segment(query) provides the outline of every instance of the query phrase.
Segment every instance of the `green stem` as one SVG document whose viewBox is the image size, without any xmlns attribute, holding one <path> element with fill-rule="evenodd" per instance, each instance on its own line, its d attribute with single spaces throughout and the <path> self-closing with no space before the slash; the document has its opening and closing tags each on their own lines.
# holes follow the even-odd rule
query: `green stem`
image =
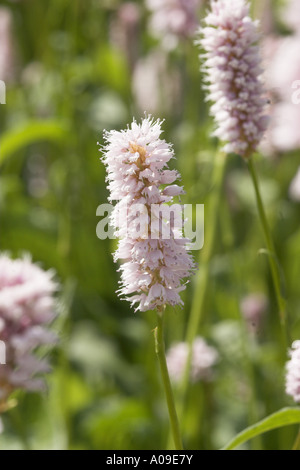
<svg viewBox="0 0 300 470">
<path fill-rule="evenodd" d="M 192 354 L 192 346 L 198 331 L 203 314 L 209 279 L 210 262 L 212 257 L 217 229 L 218 216 L 218 211 L 221 199 L 223 179 L 225 169 L 226 155 L 220 151 L 215 158 L 213 174 L 213 192 L 210 199 L 208 210 L 205 212 L 209 214 L 208 223 L 205 223 L 206 230 L 203 250 L 200 252 L 199 267 L 195 282 L 195 293 L 193 298 L 186 336 L 186 340 L 189 346 L 189 352 L 186 364 L 181 388 L 182 406 L 183 408 L 188 388 Z"/>
<path fill-rule="evenodd" d="M 164 313 L 161 311 L 159 311 L 157 316 L 158 324 L 154 331 L 155 343 L 155 350 L 159 361 L 163 384 L 168 408 L 170 423 L 172 431 L 175 446 L 176 450 L 183 450 L 183 446 L 180 431 L 178 419 L 176 411 L 174 398 L 168 371 L 165 353 L 164 336 L 163 330 L 164 320 Z"/>
<path fill-rule="evenodd" d="M 239 254 L 238 250 L 235 251 L 234 237 L 230 209 L 227 201 L 225 201 L 221 209 L 221 224 L 222 222 L 221 230 L 223 237 L 223 243 L 230 255 L 231 261 L 231 277 L 232 275 L 231 283 L 236 286 L 237 295 L 235 297 L 235 316 L 239 323 L 242 341 L 242 346 L 241 344 L 245 367 L 245 371 L 248 375 L 250 396 L 249 399 L 248 414 L 249 426 L 257 422 L 261 419 L 258 408 L 256 374 L 254 365 L 252 359 L 255 355 L 254 348 L 257 347 L 255 339 L 250 337 L 240 309 L 241 300 L 243 296 L 243 289 L 241 283 L 243 276 L 241 270 L 242 260 L 238 259 Z M 261 434 L 255 438 L 251 440 L 252 450 L 262 450 L 263 448 Z"/>
<path fill-rule="evenodd" d="M 286 311 L 286 303 L 281 291 L 281 282 L 278 261 L 274 245 L 265 210 L 259 186 L 259 183 L 254 163 L 252 157 L 248 161 L 248 165 L 255 191 L 259 215 L 264 233 L 266 245 L 268 252 L 268 256 L 271 272 L 280 318 L 280 322 L 282 331 L 283 343 L 285 350 L 286 355 L 288 341 L 287 338 Z"/>
<path fill-rule="evenodd" d="M 207 209 L 204 214 L 209 214 L 208 224 L 205 221 L 205 237 L 203 250 L 199 252 L 199 268 L 195 280 L 194 296 L 192 302 L 191 310 L 187 327 L 186 337 L 186 341 L 189 347 L 188 354 L 182 380 L 179 391 L 180 397 L 179 417 L 182 421 L 183 418 L 189 384 L 190 373 L 192 357 L 192 346 L 198 332 L 199 326 L 202 320 L 209 280 L 210 263 L 212 257 L 217 229 L 218 215 L 221 198 L 224 174 L 227 159 L 227 155 L 222 152 L 218 152 L 215 157 L 212 179 L 212 191 Z M 169 449 L 170 436 L 167 443 Z"/>
<path fill-rule="evenodd" d="M 300 450 L 300 428 L 299 431 L 297 435 L 296 439 L 292 448 L 292 450 Z"/>
</svg>

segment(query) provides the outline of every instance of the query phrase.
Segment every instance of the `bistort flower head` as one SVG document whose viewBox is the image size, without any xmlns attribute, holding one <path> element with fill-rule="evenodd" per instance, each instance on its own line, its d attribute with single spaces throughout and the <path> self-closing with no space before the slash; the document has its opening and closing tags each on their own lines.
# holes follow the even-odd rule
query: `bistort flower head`
<svg viewBox="0 0 300 470">
<path fill-rule="evenodd" d="M 300 402 L 300 339 L 292 344 L 292 348 L 290 352 L 290 359 L 287 363 L 286 368 L 286 393 L 292 397 L 296 403 Z"/>
<path fill-rule="evenodd" d="M 0 339 L 6 347 L 6 364 L 0 366 L 0 403 L 5 401 L 12 391 L 19 389 L 25 389 L 31 391 L 36 391 L 44 389 L 44 381 L 39 375 L 49 371 L 48 360 L 39 358 L 35 353 L 35 349 L 42 345 L 51 345 L 55 343 L 57 338 L 53 332 L 49 331 L 48 326 L 55 316 L 54 299 L 53 295 L 57 287 L 53 280 L 53 275 L 51 271 L 46 272 L 32 263 L 29 257 L 16 260 L 11 259 L 4 253 L 0 257 Z"/>
<path fill-rule="evenodd" d="M 168 203 L 173 202 L 173 197 L 183 193 L 183 189 L 174 183 L 180 174 L 175 170 L 169 170 L 167 164 L 174 155 L 171 145 L 160 138 L 162 132 L 161 121 L 147 117 L 139 124 L 134 121 L 126 130 L 105 132 L 104 136 L 106 143 L 103 149 L 103 161 L 107 168 L 107 179 L 110 192 L 110 201 L 118 201 L 111 215 L 111 222 L 119 239 L 119 245 L 114 257 L 116 262 L 119 258 L 125 261 L 121 266 L 121 287 L 118 293 L 137 306 L 136 310 L 145 311 L 154 309 L 168 304 L 173 306 L 183 304 L 179 294 L 185 287 L 183 279 L 188 277 L 196 268 L 186 245 L 187 241 L 183 236 L 179 226 L 173 227 L 169 218 L 164 216 L 169 208 Z M 165 232 L 170 235 L 165 237 Z"/>
<path fill-rule="evenodd" d="M 235 153 L 247 158 L 255 151 L 262 138 L 267 127 L 268 119 L 264 114 L 264 109 L 267 101 L 264 97 L 264 91 L 261 78 L 262 70 L 260 65 L 261 61 L 257 44 L 258 36 L 257 28 L 258 24 L 249 17 L 249 4 L 242 0 L 211 0 L 211 10 L 205 20 L 206 26 L 198 30 L 201 37 L 197 42 L 205 51 L 200 57 L 204 63 L 204 71 L 206 75 L 208 95 L 207 99 L 214 103 L 211 108 L 211 113 L 214 117 L 216 125 L 215 135 L 222 141 L 226 143 L 223 150 L 227 153 Z"/>
<path fill-rule="evenodd" d="M 213 373 L 212 368 L 216 363 L 218 359 L 218 354 L 215 348 L 209 346 L 203 338 L 197 337 L 193 343 L 192 352 L 191 369 L 190 373 L 191 381 L 194 383 L 201 380 L 206 381 L 211 380 Z M 179 342 L 171 347 L 167 353 L 167 363 L 170 376 L 174 382 L 179 383 L 182 379 L 187 361 L 189 348 L 187 343 L 183 342 Z"/>
</svg>

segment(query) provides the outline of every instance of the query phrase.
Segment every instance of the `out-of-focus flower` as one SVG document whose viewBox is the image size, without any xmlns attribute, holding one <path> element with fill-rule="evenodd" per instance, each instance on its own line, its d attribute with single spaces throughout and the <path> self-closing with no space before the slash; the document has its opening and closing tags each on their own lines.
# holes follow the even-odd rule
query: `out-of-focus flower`
<svg viewBox="0 0 300 470">
<path fill-rule="evenodd" d="M 121 288 L 118 292 L 133 304 L 138 304 L 136 310 L 145 311 L 154 309 L 168 304 L 173 306 L 183 304 L 179 294 L 185 287 L 183 279 L 189 277 L 195 268 L 193 260 L 186 247 L 187 240 L 183 238 L 181 229 L 178 225 L 173 227 L 170 218 L 164 215 L 169 208 L 165 203 L 173 202 L 173 197 L 184 193 L 183 189 L 174 183 L 179 176 L 177 171 L 168 169 L 167 163 L 174 155 L 171 145 L 160 139 L 161 131 L 161 121 L 147 117 L 139 125 L 135 121 L 126 130 L 105 132 L 106 145 L 103 150 L 103 161 L 107 168 L 110 196 L 110 201 L 118 201 L 111 216 L 111 222 L 115 229 L 115 235 L 120 238 L 119 245 L 115 255 L 115 260 L 121 259 L 125 261 L 121 266 Z"/>
<path fill-rule="evenodd" d="M 256 333 L 260 328 L 268 307 L 268 301 L 266 297 L 262 294 L 251 294 L 242 299 L 241 304 L 241 311 L 244 318 L 250 330 Z"/>
<path fill-rule="evenodd" d="M 260 56 L 257 41 L 259 37 L 257 30 L 258 22 L 252 20 L 249 16 L 249 4 L 242 0 L 211 0 L 211 11 L 205 19 L 206 27 L 200 29 L 201 38 L 198 43 L 206 52 L 199 57 L 204 61 L 204 69 L 206 73 L 208 100 L 214 103 L 211 108 L 211 113 L 214 117 L 216 124 L 214 135 L 226 143 L 223 150 L 227 153 L 235 153 L 247 158 L 255 151 L 261 140 L 267 127 L 268 119 L 265 113 L 266 100 L 261 78 L 262 73 Z"/>
<path fill-rule="evenodd" d="M 299 0 L 286 0 L 287 4 L 282 6 L 283 10 L 282 15 L 283 19 L 290 28 L 298 32 L 300 32 L 300 4 Z"/>
<path fill-rule="evenodd" d="M 163 44 L 168 48 L 176 47 L 178 39 L 193 36 L 198 25 L 197 12 L 202 3 L 202 0 L 147 0 L 146 4 L 148 8 L 152 13 L 150 21 L 150 30 L 154 36 L 163 39 Z"/>
<path fill-rule="evenodd" d="M 201 380 L 208 381 L 212 379 L 213 375 L 213 371 L 212 369 L 218 360 L 218 354 L 215 348 L 208 345 L 202 337 L 197 337 L 194 341 L 192 349 L 192 355 L 190 377 L 192 382 L 194 383 Z M 188 355 L 188 344 L 184 342 L 179 342 L 171 347 L 167 353 L 167 363 L 170 376 L 174 382 L 179 383 L 183 377 L 184 372 Z"/>
<path fill-rule="evenodd" d="M 269 143 L 271 148 L 280 152 L 291 151 L 300 148 L 300 138 L 299 134 L 300 122 L 300 107 L 292 103 L 286 102 L 280 102 L 275 104 L 271 112 L 271 122 L 269 130 L 266 137 L 266 143 Z"/>
<path fill-rule="evenodd" d="M 271 48 L 270 41 L 264 49 L 264 62 L 266 65 L 266 79 L 267 85 L 271 93 L 270 120 L 270 124 L 262 150 L 268 153 L 275 151 L 281 152 L 290 151 L 300 148 L 300 105 L 293 101 L 293 94 L 298 91 L 293 86 L 300 77 L 300 59 L 299 55 L 300 43 L 300 35 L 273 39 Z"/>
<path fill-rule="evenodd" d="M 115 16 L 112 21 L 110 31 L 112 41 L 126 56 L 131 70 L 133 70 L 139 54 L 139 40 L 138 40 L 141 16 L 139 5 L 133 2 L 126 2 L 121 4 L 117 11 Z"/>
<path fill-rule="evenodd" d="M 270 58 L 266 58 L 266 63 L 269 62 L 269 67 L 266 73 L 268 87 L 276 91 L 281 98 L 289 100 L 291 103 L 292 87 L 293 82 L 300 79 L 300 59 L 299 55 L 300 41 L 300 36 L 290 36 L 286 37 L 280 38 L 274 42 L 274 48 L 269 52 L 274 52 Z"/>
<path fill-rule="evenodd" d="M 300 202 L 300 166 L 296 174 L 296 175 L 292 181 L 289 190 L 289 194 L 291 199 L 296 202 Z"/>
<path fill-rule="evenodd" d="M 47 360 L 39 358 L 35 352 L 36 348 L 42 345 L 53 345 L 57 339 L 56 335 L 48 329 L 49 324 L 53 319 L 55 315 L 54 299 L 53 295 L 57 287 L 53 280 L 53 273 L 44 271 L 32 263 L 28 257 L 17 260 L 13 260 L 3 253 L 0 257 L 0 340 L 4 342 L 6 349 L 6 364 L 0 367 L 0 403 L 6 401 L 11 392 L 17 389 L 25 389 L 31 391 L 36 391 L 44 389 L 44 381 L 39 375 L 49 371 L 49 364 Z"/>
<path fill-rule="evenodd" d="M 137 61 L 133 75 L 132 84 L 133 94 L 138 108 L 142 113 L 146 110 L 150 113 L 156 113 L 160 112 L 164 113 L 172 111 L 177 112 L 180 93 L 180 75 L 176 69 L 174 70 L 168 68 L 168 63 L 166 55 L 161 51 L 155 51 L 147 56 Z"/>
<path fill-rule="evenodd" d="M 12 25 L 12 16 L 10 10 L 4 7 L 0 7 L 0 80 L 3 80 L 5 82 L 9 82 L 13 80 L 15 75 L 15 51 L 13 42 Z"/>
<path fill-rule="evenodd" d="M 293 342 L 290 352 L 290 359 L 286 365 L 286 393 L 291 396 L 292 396 L 295 402 L 300 402 L 300 340 Z"/>
</svg>

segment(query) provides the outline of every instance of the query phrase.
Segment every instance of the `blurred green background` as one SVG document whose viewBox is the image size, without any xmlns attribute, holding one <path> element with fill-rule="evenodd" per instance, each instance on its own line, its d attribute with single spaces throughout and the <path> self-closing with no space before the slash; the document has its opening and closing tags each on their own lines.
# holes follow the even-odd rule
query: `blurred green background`
<svg viewBox="0 0 300 470">
<path fill-rule="evenodd" d="M 171 164 L 180 171 L 186 192 L 184 203 L 206 203 L 213 189 L 211 177 L 217 142 L 210 137 L 212 123 L 201 87 L 198 53 L 192 38 L 180 41 L 173 50 L 165 50 L 148 29 L 149 14 L 143 1 L 135 2 L 135 14 L 128 20 L 121 10 L 126 2 L 114 0 L 25 0 L 21 1 L 0 1 L 0 14 L 10 11 L 11 31 L 8 75 L 4 77 L 7 87 L 6 105 L 0 106 L 0 251 L 8 251 L 15 257 L 27 252 L 46 269 L 54 268 L 61 285 L 59 296 L 59 314 L 55 325 L 60 337 L 59 347 L 53 353 L 53 371 L 48 378 L 49 390 L 45 396 L 18 394 L 19 406 L 3 417 L 5 431 L 0 437 L 0 449 L 31 447 L 36 449 L 164 449 L 168 435 L 168 418 L 155 355 L 152 331 L 157 324 L 153 312 L 137 314 L 117 298 L 118 276 L 111 254 L 116 248 L 116 240 L 99 240 L 96 235 L 98 205 L 107 201 L 104 165 L 100 162 L 97 142 L 103 143 L 103 129 L 124 128 L 134 115 L 139 120 L 147 112 L 166 120 L 163 125 L 165 140 L 173 142 L 177 159 Z M 205 314 L 199 332 L 220 354 L 212 382 L 195 384 L 190 390 L 183 425 L 185 448 L 216 449 L 249 424 L 293 402 L 284 393 L 284 364 L 278 346 L 280 340 L 277 312 L 266 256 L 258 251 L 265 246 L 256 211 L 254 195 L 244 162 L 232 155 L 228 160 L 223 195 L 219 209 L 217 239 L 211 267 Z M 285 279 L 290 316 L 289 320 L 292 340 L 300 337 L 300 299 L 299 290 L 300 268 L 300 206 L 288 197 L 288 187 L 300 163 L 299 151 L 274 158 L 260 159 L 258 163 L 263 192 Z M 254 335 L 241 317 L 240 302 L 243 297 L 258 291 L 269 298 L 268 311 L 260 328 Z M 183 295 L 185 306 L 183 310 L 167 310 L 166 346 L 183 339 L 194 290 L 192 281 Z M 266 434 L 261 440 L 247 444 L 244 448 L 291 449 L 297 426 Z M 272 2 L 270 7 L 276 12 L 277 2 Z M 206 214 L 205 222 L 208 227 L 210 214 Z M 199 12 L 199 21 L 204 11 L 204 6 Z"/>
</svg>

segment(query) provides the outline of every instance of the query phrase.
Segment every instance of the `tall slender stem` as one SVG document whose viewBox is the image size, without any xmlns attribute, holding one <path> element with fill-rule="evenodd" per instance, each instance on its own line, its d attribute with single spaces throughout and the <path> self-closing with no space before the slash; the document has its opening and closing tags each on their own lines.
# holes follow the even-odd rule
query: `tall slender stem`
<svg viewBox="0 0 300 470">
<path fill-rule="evenodd" d="M 209 279 L 210 262 L 212 257 L 217 227 L 218 213 L 222 191 L 222 187 L 226 160 L 226 155 L 220 151 L 215 158 L 213 173 L 213 190 L 208 207 L 204 214 L 210 214 L 206 222 L 205 218 L 205 232 L 204 249 L 200 252 L 199 263 L 199 270 L 196 277 L 195 284 L 195 293 L 193 298 L 186 336 L 186 340 L 189 346 L 189 353 L 187 358 L 181 390 L 182 402 L 182 407 L 184 407 L 184 403 L 188 388 L 192 354 L 192 346 L 198 331 L 203 314 Z"/>
<path fill-rule="evenodd" d="M 183 446 L 180 431 L 178 419 L 176 411 L 174 398 L 170 380 L 167 365 L 165 353 L 164 336 L 164 312 L 158 311 L 157 319 L 158 323 L 154 331 L 155 343 L 155 350 L 159 361 L 163 384 L 168 408 L 170 423 L 176 450 L 183 450 Z"/>
<path fill-rule="evenodd" d="M 286 303 L 281 290 L 281 278 L 279 269 L 278 260 L 275 249 L 265 210 L 261 194 L 255 166 L 252 157 L 248 161 L 248 165 L 255 191 L 259 215 L 264 233 L 266 245 L 268 252 L 268 256 L 271 272 L 279 313 L 280 321 L 282 332 L 283 343 L 286 353 L 288 340 L 287 339 L 286 310 Z"/>
<path fill-rule="evenodd" d="M 215 157 L 213 169 L 212 182 L 213 187 L 208 206 L 205 210 L 205 233 L 203 250 L 199 254 L 199 268 L 195 280 L 194 294 L 186 333 L 186 341 L 188 345 L 188 354 L 179 391 L 180 397 L 180 403 L 179 414 L 180 420 L 182 420 L 185 407 L 189 383 L 190 372 L 192 359 L 192 351 L 193 343 L 197 335 L 199 327 L 203 314 L 209 281 L 210 262 L 212 257 L 217 227 L 219 208 L 221 198 L 224 174 L 226 165 L 227 155 L 222 152 L 218 152 Z M 168 441 L 170 444 L 170 435 Z M 206 220 L 207 214 L 209 216 Z"/>
<path fill-rule="evenodd" d="M 244 291 L 244 289 L 241 282 L 243 278 L 241 270 L 241 261 L 238 257 L 238 252 L 235 252 L 234 238 L 231 215 L 228 201 L 225 201 L 221 208 L 221 224 L 222 222 L 221 230 L 223 237 L 223 242 L 231 257 L 231 268 L 232 284 L 236 286 L 237 295 L 235 297 L 235 316 L 239 323 L 242 342 L 241 343 L 241 348 L 243 356 L 245 372 L 247 373 L 249 382 L 249 389 L 248 412 L 249 426 L 257 422 L 261 419 L 259 411 L 257 396 L 257 388 L 255 368 L 252 358 L 255 356 L 256 338 L 251 338 L 249 332 L 246 328 L 246 324 L 242 315 L 240 306 Z M 263 448 L 261 434 L 255 438 L 251 440 L 251 445 L 253 450 L 262 450 Z"/>
</svg>

